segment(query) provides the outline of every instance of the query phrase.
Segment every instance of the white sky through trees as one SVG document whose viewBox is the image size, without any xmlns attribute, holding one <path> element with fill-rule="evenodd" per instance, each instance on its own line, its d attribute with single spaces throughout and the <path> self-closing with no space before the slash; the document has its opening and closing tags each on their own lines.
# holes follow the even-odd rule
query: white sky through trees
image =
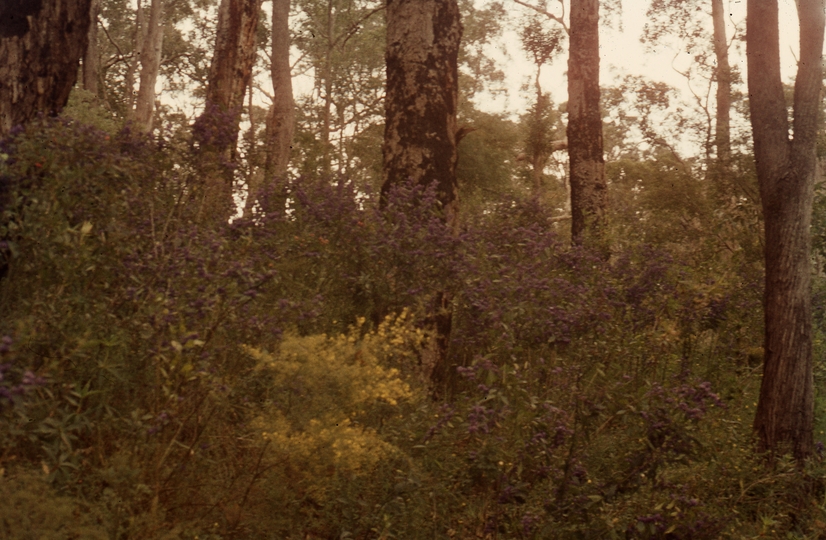
<svg viewBox="0 0 826 540">
<path fill-rule="evenodd" d="M 682 92 L 687 100 L 691 98 L 685 78 L 676 72 L 674 68 L 684 71 L 691 62 L 691 56 L 678 48 L 682 45 L 675 37 L 671 47 L 658 47 L 656 51 L 649 53 L 640 41 L 647 18 L 646 13 L 651 0 L 622 0 L 621 31 L 616 20 L 608 22 L 603 14 L 600 28 L 601 62 L 601 86 L 616 85 L 621 77 L 628 74 L 641 75 L 649 79 L 668 83 Z M 520 47 L 519 39 L 514 30 L 506 33 L 504 45 L 509 53 L 509 60 L 499 53 L 495 56 L 507 65 L 509 99 L 490 100 L 480 105 L 489 110 L 516 113 L 523 112 L 527 106 L 527 97 L 533 95 L 533 89 L 520 93 L 520 86 L 533 77 L 534 67 Z M 781 58 L 784 82 L 791 82 L 796 72 L 796 58 L 798 46 L 797 14 L 794 0 L 779 0 L 781 25 Z M 739 70 L 744 80 L 746 72 L 745 49 L 744 45 L 746 6 L 746 0 L 730 0 L 725 3 L 728 11 L 727 38 L 736 37 L 730 48 L 730 64 Z M 550 66 L 543 67 L 541 81 L 544 90 L 551 91 L 555 104 L 567 101 L 567 89 L 565 75 L 567 68 L 567 52 L 563 52 Z M 509 0 L 505 0 L 514 23 L 530 11 Z M 697 80 L 693 84 L 696 92 L 705 92 L 704 81 Z M 707 19 L 709 42 L 712 35 L 709 1 Z M 550 0 L 548 7 L 553 8 L 559 4 Z M 568 5 L 566 0 L 566 19 Z"/>
<path fill-rule="evenodd" d="M 689 104 L 692 98 L 685 78 L 673 69 L 685 70 L 691 62 L 691 56 L 684 50 L 678 50 L 682 45 L 675 37 L 669 46 L 658 47 L 654 52 L 646 52 L 645 47 L 640 41 L 650 0 L 622 0 L 622 12 L 611 19 L 603 14 L 600 28 L 601 58 L 601 87 L 616 85 L 624 75 L 641 75 L 650 80 L 665 82 L 679 90 L 684 101 Z M 506 76 L 505 85 L 508 91 L 505 96 L 479 95 L 476 100 L 477 106 L 484 111 L 509 113 L 514 119 L 526 111 L 535 94 L 531 84 L 536 69 L 520 46 L 516 27 L 531 11 L 510 0 L 503 0 L 509 14 L 503 38 L 488 48 L 488 53 L 498 61 Z M 784 82 L 792 82 L 796 71 L 796 60 L 798 45 L 798 27 L 795 0 L 779 0 L 781 31 L 781 59 Z M 746 74 L 745 44 L 742 40 L 745 34 L 746 0 L 729 0 L 725 3 L 728 13 L 727 37 L 730 41 L 735 37 L 730 49 L 730 65 L 738 69 L 744 82 Z M 544 90 L 551 93 L 553 101 L 557 104 L 567 101 L 567 41 L 566 50 L 557 56 L 551 64 L 543 67 L 541 81 Z M 159 100 L 192 115 L 203 105 L 188 99 L 185 104 L 180 101 L 183 96 L 163 92 L 159 83 Z M 313 92 L 313 71 L 294 77 L 293 84 L 296 97 Z M 265 91 L 272 93 L 268 70 L 256 71 L 256 84 Z M 257 90 L 252 100 L 259 105 L 268 108 L 269 100 Z M 695 92 L 703 94 L 707 91 L 707 82 L 697 79 L 693 84 Z M 711 41 L 710 2 L 706 12 L 697 13 L 707 19 L 708 35 Z M 559 13 L 557 0 L 547 0 L 549 11 Z M 270 19 L 270 2 L 264 2 L 262 17 Z M 298 50 L 293 49 L 293 62 L 299 57 Z M 566 0 L 566 20 L 570 12 Z M 525 0 L 540 4 L 542 0 Z M 487 0 L 476 0 L 482 6 Z M 531 85 L 526 91 L 522 88 L 527 84 Z"/>
</svg>

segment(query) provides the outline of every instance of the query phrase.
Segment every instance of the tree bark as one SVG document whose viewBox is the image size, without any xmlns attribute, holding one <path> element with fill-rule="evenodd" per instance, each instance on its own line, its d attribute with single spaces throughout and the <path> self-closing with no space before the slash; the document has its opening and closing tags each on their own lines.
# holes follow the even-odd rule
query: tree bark
<svg viewBox="0 0 826 540">
<path fill-rule="evenodd" d="M 457 0 L 387 0 L 387 90 L 385 102 L 386 121 L 383 151 L 383 180 L 381 192 L 383 201 L 393 186 L 410 180 L 424 186 L 434 184 L 447 221 L 451 226 L 456 224 L 458 205 L 458 187 L 456 178 L 457 148 L 455 136 L 457 132 L 458 68 L 458 53 L 462 30 Z"/>
<path fill-rule="evenodd" d="M 333 0 L 328 0 L 327 10 L 326 47 L 322 76 L 324 89 L 324 103 L 322 113 L 321 140 L 322 144 L 322 170 L 325 175 L 330 175 L 332 166 L 332 144 L 331 140 L 332 122 L 333 92 L 333 51 L 336 44 L 335 34 L 335 22 L 336 14 Z"/>
<path fill-rule="evenodd" d="M 266 155 L 264 168 L 251 174 L 248 179 L 248 194 L 244 211 L 246 217 L 250 216 L 256 204 L 258 193 L 264 183 L 285 177 L 288 169 L 295 127 L 295 104 L 293 96 L 290 60 L 290 39 L 289 24 L 290 0 L 273 0 L 272 27 L 272 49 L 271 78 L 274 90 L 273 101 L 266 119 L 265 149 Z M 266 211 L 276 211 L 272 207 Z M 283 205 L 275 203 L 280 209 Z"/>
<path fill-rule="evenodd" d="M 150 10 L 145 37 L 140 49 L 140 83 L 135 106 L 134 121 L 138 130 L 148 134 L 152 129 L 155 98 L 156 96 L 155 89 L 160 68 L 163 41 L 164 27 L 163 0 L 152 0 Z"/>
<path fill-rule="evenodd" d="M 98 97 L 99 91 L 98 85 L 100 74 L 100 64 L 99 53 L 97 43 L 97 34 L 98 26 L 97 19 L 100 9 L 100 0 L 92 0 L 90 12 L 90 24 L 88 34 L 88 45 L 83 58 L 82 67 L 83 65 L 82 76 L 83 88 Z"/>
<path fill-rule="evenodd" d="M 215 47 L 209 73 L 206 94 L 207 109 L 204 114 L 209 114 L 210 105 L 216 107 L 231 118 L 232 137 L 216 150 L 230 152 L 230 158 L 234 160 L 240 121 L 246 90 L 249 84 L 257 52 L 256 43 L 256 30 L 258 25 L 262 0 L 222 0 L 219 8 Z"/>
<path fill-rule="evenodd" d="M 578 244 L 601 237 L 604 227 L 607 200 L 603 150 L 602 120 L 600 112 L 599 63 L 599 0 L 572 0 L 570 19 L 570 49 L 568 67 L 568 121 L 567 132 L 570 172 L 572 227 L 572 242 Z"/>
<path fill-rule="evenodd" d="M 386 54 L 387 76 L 385 135 L 383 149 L 383 182 L 381 190 L 382 205 L 386 205 L 388 193 L 394 186 L 410 181 L 426 187 L 433 185 L 446 222 L 454 232 L 458 226 L 457 142 L 458 54 L 462 32 L 457 0 L 387 0 L 387 43 Z M 430 371 L 430 378 L 437 393 L 449 376 L 447 357 L 452 317 L 452 295 L 446 291 L 437 294 L 429 322 L 435 329 L 436 337 L 424 363 Z"/>
<path fill-rule="evenodd" d="M 205 172 L 205 212 L 224 222 L 231 217 L 235 204 L 233 197 L 233 169 L 225 166 L 235 161 L 241 116 L 246 90 L 249 85 L 256 56 L 256 32 L 260 15 L 262 0 L 222 0 L 219 7 L 215 46 L 208 78 L 205 109 L 193 126 L 194 135 L 204 153 L 205 165 L 213 169 Z"/>
<path fill-rule="evenodd" d="M 267 120 L 267 134 L 266 177 L 268 179 L 274 176 L 283 176 L 287 170 L 294 133 L 295 117 L 295 106 L 293 97 L 292 80 L 290 61 L 290 37 L 288 24 L 290 8 L 290 0 L 273 0 L 272 31 L 272 59 L 271 74 L 274 93 L 274 98 Z"/>
<path fill-rule="evenodd" d="M 810 228 L 816 160 L 815 149 L 822 80 L 821 58 L 824 38 L 824 0 L 801 0 L 797 1 L 800 29 L 800 55 L 794 93 L 793 140 L 789 138 L 787 114 L 780 71 L 778 12 L 777 0 L 748 0 L 747 24 L 748 84 L 756 166 L 764 215 L 766 272 L 764 298 L 765 335 L 763 376 L 754 425 L 762 449 L 775 453 L 792 452 L 796 458 L 802 459 L 812 454 L 814 410 L 813 393 L 812 316 L 810 292 Z"/>
<path fill-rule="evenodd" d="M 728 43 L 726 35 L 725 18 L 725 11 L 722 0 L 712 0 L 713 38 L 714 51 L 717 64 L 715 74 L 717 84 L 716 93 L 716 108 L 715 145 L 718 164 L 725 168 L 730 161 L 731 149 L 730 126 L 731 92 L 731 70 L 728 58 Z"/>
<path fill-rule="evenodd" d="M 0 136 L 6 136 L 14 126 L 27 122 L 39 113 L 55 114 L 60 112 L 68 100 L 69 94 L 77 79 L 79 62 L 87 47 L 91 0 L 65 0 L 61 2 L 35 0 L 23 3 L 10 2 L 0 7 Z"/>
</svg>

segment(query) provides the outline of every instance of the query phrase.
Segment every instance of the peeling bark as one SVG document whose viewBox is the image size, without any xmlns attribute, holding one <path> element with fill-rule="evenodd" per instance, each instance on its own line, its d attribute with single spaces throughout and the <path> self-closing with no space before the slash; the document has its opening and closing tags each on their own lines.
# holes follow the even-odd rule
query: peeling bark
<svg viewBox="0 0 826 540">
<path fill-rule="evenodd" d="M 205 110 L 195 122 L 193 129 L 204 153 L 205 165 L 214 169 L 206 172 L 206 213 L 224 222 L 231 217 L 235 204 L 233 197 L 233 171 L 227 165 L 235 161 L 241 116 L 246 90 L 249 85 L 256 56 L 256 30 L 258 25 L 262 0 L 222 0 L 219 7 L 215 47 L 208 78 Z"/>
<path fill-rule="evenodd" d="M 227 147 L 218 150 L 229 150 L 233 159 L 237 140 L 241 112 L 245 95 L 251 77 L 256 55 L 256 29 L 258 25 L 262 0 L 222 0 L 219 7 L 215 49 L 210 67 L 206 95 L 206 102 L 219 108 L 221 112 L 228 113 L 234 117 L 234 138 L 227 143 Z"/>
<path fill-rule="evenodd" d="M 55 114 L 60 112 L 68 100 L 69 94 L 77 79 L 79 63 L 87 47 L 91 0 L 67 0 L 56 2 L 35 0 L 18 7 L 16 3 L 0 6 L 0 136 L 7 135 L 13 126 L 27 122 L 39 113 Z"/>
<path fill-rule="evenodd" d="M 462 30 L 457 0 L 387 0 L 387 47 L 386 52 L 387 78 L 385 139 L 383 149 L 384 162 L 381 195 L 382 205 L 386 204 L 387 196 L 393 186 L 410 181 L 425 186 L 435 185 L 437 198 L 442 207 L 444 218 L 453 231 L 458 228 L 458 186 L 456 177 L 457 149 L 458 54 Z M 434 327 L 436 334 L 432 349 L 424 354 L 423 363 L 430 371 L 430 379 L 437 394 L 445 386 L 450 374 L 447 357 L 452 321 L 452 295 L 448 290 L 437 294 L 428 323 Z"/>
<path fill-rule="evenodd" d="M 462 31 L 458 6 L 455 0 L 389 0 L 387 4 L 387 84 L 385 137 L 383 149 L 384 160 L 382 194 L 383 201 L 392 186 L 410 180 L 427 187 L 435 182 L 438 199 L 442 204 L 446 220 L 452 225 L 456 225 L 458 188 L 456 177 L 457 151 L 458 52 Z"/>
<path fill-rule="evenodd" d="M 810 229 L 816 161 L 816 140 L 822 81 L 821 59 L 824 37 L 824 0 L 799 0 L 800 56 L 794 94 L 793 140 L 789 136 L 786 105 L 781 81 L 777 0 L 748 0 L 747 24 L 748 85 L 756 167 L 764 216 L 766 269 L 764 299 L 765 332 L 763 377 L 754 425 L 762 449 L 776 454 L 790 451 L 799 461 L 812 454 L 813 448 L 814 407 L 810 252 Z"/>
</svg>

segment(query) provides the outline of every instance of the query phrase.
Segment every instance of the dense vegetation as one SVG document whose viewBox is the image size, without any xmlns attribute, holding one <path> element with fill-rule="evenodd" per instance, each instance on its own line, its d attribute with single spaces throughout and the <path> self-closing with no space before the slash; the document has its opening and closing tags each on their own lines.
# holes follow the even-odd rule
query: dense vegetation
<svg viewBox="0 0 826 540">
<path fill-rule="evenodd" d="M 476 94 L 498 91 L 503 74 L 485 52 L 504 27 L 505 3 L 459 1 L 464 27 L 458 79 L 458 211 L 446 222 L 437 187 L 397 181 L 381 190 L 385 31 L 381 2 L 296 0 L 290 21 L 291 42 L 302 55 L 293 70 L 313 73 L 314 89 L 295 104 L 295 134 L 287 174 L 266 174 L 270 115 L 251 100 L 239 111 L 204 105 L 196 116 L 161 104 L 143 124 L 133 112 L 142 24 L 130 1 L 102 0 L 93 45 L 101 63 L 74 93 L 63 115 L 16 126 L 0 145 L 0 537 L 49 539 L 574 538 L 818 538 L 826 536 L 826 470 L 823 466 L 826 311 L 826 191 L 816 188 L 812 241 L 817 452 L 806 461 L 757 453 L 753 428 L 763 369 L 764 225 L 739 73 L 729 72 L 733 119 L 723 138 L 707 99 L 686 110 L 667 85 L 632 75 L 601 89 L 608 208 L 598 241 L 571 246 L 569 169 L 553 153 L 565 146 L 566 104 L 556 105 L 540 85 L 539 73 L 563 48 L 562 20 L 535 7 L 516 24 L 523 47 L 536 65 L 535 99 L 520 119 L 479 110 Z M 155 69 L 165 88 L 195 103 L 205 94 L 215 1 L 167 2 L 163 55 Z M 680 2 L 652 2 L 652 13 L 679 8 L 697 28 L 677 37 L 701 48 L 694 68 L 711 88 L 720 86 L 700 20 Z M 257 27 L 259 42 L 276 41 L 263 17 Z M 665 26 L 646 38 L 652 43 L 669 38 Z M 238 209 L 232 220 L 215 209 L 227 210 L 233 196 Z M 250 69 L 261 70 L 270 61 L 261 53 Z"/>
<path fill-rule="evenodd" d="M 695 178 L 659 160 L 619 161 L 611 167 L 612 255 L 572 247 L 551 206 L 514 193 L 484 199 L 464 214 L 460 236 L 447 235 L 429 194 L 415 187 L 395 190 L 384 214 L 377 210 L 376 195 L 346 178 L 306 175 L 273 187 L 255 216 L 222 225 L 202 213 L 202 162 L 185 129 L 147 138 L 124 128 L 105 132 L 67 118 L 33 123 L 1 143 L 5 253 L 11 259 L 2 286 L 0 489 L 3 493 L 0 529 L 7 538 L 679 538 L 818 537 L 824 530 L 823 472 L 817 459 L 801 469 L 782 459 L 771 467 L 752 451 L 751 421 L 759 387 L 761 341 L 759 211 L 735 186 L 754 183 L 747 167 L 728 188 Z M 445 284 L 456 291 L 451 356 L 459 366 L 438 401 L 427 397 L 428 305 Z M 95 110 L 76 103 L 68 113 L 93 118 Z M 818 358 L 822 358 L 822 309 L 818 315 Z"/>
</svg>

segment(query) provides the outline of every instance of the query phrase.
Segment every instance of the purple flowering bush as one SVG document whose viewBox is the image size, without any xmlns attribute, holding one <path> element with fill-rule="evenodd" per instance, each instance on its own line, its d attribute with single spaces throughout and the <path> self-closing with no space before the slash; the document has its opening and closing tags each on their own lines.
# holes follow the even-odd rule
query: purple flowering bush
<svg viewBox="0 0 826 540">
<path fill-rule="evenodd" d="M 378 196 L 347 178 L 308 175 L 263 186 L 253 211 L 226 223 L 210 215 L 200 146 L 220 144 L 221 127 L 199 123 L 194 136 L 166 132 L 151 140 L 124 129 L 111 135 L 65 120 L 52 120 L 21 129 L 0 144 L 0 262 L 6 268 L 0 283 L 0 469 L 11 475 L 41 474 L 54 492 L 36 491 L 42 504 L 52 496 L 81 501 L 114 538 L 246 538 L 711 538 L 818 531 L 823 472 L 818 466 L 768 468 L 751 450 L 751 420 L 759 386 L 761 269 L 736 258 L 717 257 L 704 246 L 616 240 L 613 254 L 569 246 L 550 209 L 532 200 L 489 200 L 452 230 L 445 224 L 432 189 L 414 185 L 397 186 L 380 209 Z M 338 376 L 329 396 L 300 377 L 265 377 L 250 350 L 273 352 L 346 334 L 356 343 L 359 331 L 381 351 L 381 365 L 409 383 L 411 400 L 348 411 L 333 397 L 365 393 Z M 433 302 L 448 292 L 453 323 L 448 350 L 451 377 L 440 400 L 428 399 L 423 360 L 381 331 L 381 322 L 404 313 L 409 334 L 431 339 Z M 369 463 L 369 471 L 335 467 L 342 444 Z M 331 441 L 329 447 L 295 456 L 272 442 L 285 440 L 299 449 L 301 440 Z M 325 346 L 302 352 L 323 373 Z M 313 422 L 326 409 L 326 419 L 349 418 L 347 427 Z M 281 425 L 300 417 L 288 438 Z M 346 364 L 370 368 L 355 355 Z"/>
</svg>

